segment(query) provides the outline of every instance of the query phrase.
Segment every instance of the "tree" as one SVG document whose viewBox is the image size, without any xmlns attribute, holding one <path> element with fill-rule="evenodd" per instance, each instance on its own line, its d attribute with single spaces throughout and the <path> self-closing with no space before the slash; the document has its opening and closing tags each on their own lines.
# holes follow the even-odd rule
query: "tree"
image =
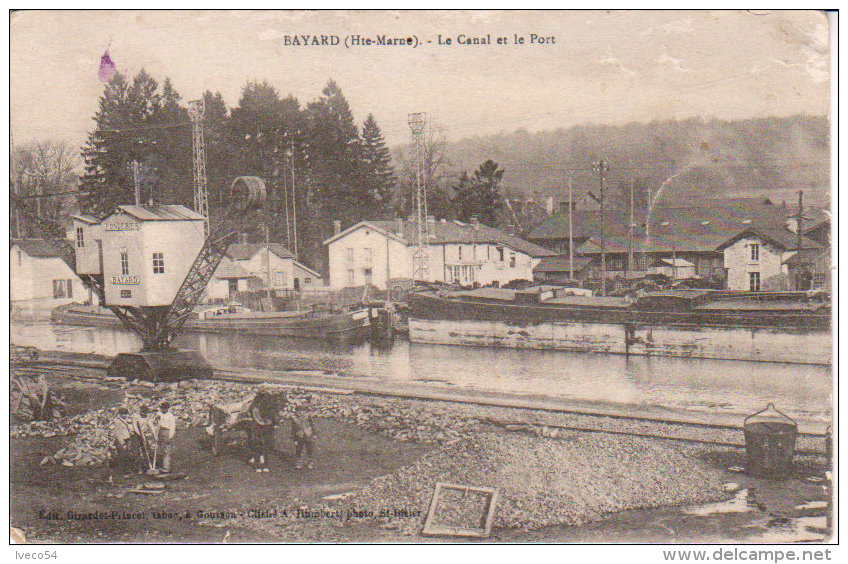
<svg viewBox="0 0 848 564">
<path fill-rule="evenodd" d="M 183 109 L 179 105 L 179 96 L 167 80 L 164 91 L 160 94 L 157 81 L 142 68 L 129 85 L 120 73 L 116 73 L 106 85 L 100 99 L 98 110 L 94 117 L 96 124 L 83 149 L 85 168 L 81 181 L 81 205 L 89 212 L 107 214 L 118 205 L 134 202 L 134 187 L 133 162 L 142 163 L 142 200 L 150 195 L 160 202 L 175 197 L 173 192 L 162 193 L 166 185 L 181 177 L 184 186 L 187 174 L 184 163 L 191 162 L 184 135 L 179 129 L 189 128 Z"/>
<path fill-rule="evenodd" d="M 498 164 L 490 159 L 480 165 L 471 178 L 464 172 L 460 178 L 459 182 L 455 187 L 456 194 L 453 201 L 459 219 L 466 222 L 475 216 L 480 222 L 493 227 L 497 225 L 497 213 L 504 205 L 499 185 L 504 173 L 504 169 L 500 169 Z"/>
<path fill-rule="evenodd" d="M 157 175 L 155 179 L 158 183 L 155 197 L 157 201 L 182 204 L 192 208 L 194 203 L 193 194 L 194 190 L 192 153 L 193 149 L 191 127 L 187 109 L 180 105 L 181 96 L 173 87 L 170 79 L 166 78 L 163 82 L 159 105 L 152 113 L 149 120 L 153 126 L 150 131 L 154 143 L 147 163 L 152 165 Z"/>
<path fill-rule="evenodd" d="M 388 208 L 396 180 L 394 169 L 391 164 L 391 156 L 381 131 L 374 118 L 373 114 L 368 114 L 362 128 L 362 158 L 364 187 L 368 194 L 369 203 L 374 207 L 372 214 Z"/>
<path fill-rule="evenodd" d="M 316 208 L 315 219 L 321 223 L 322 231 L 326 231 L 333 220 L 340 220 L 346 227 L 368 216 L 369 194 L 362 181 L 363 176 L 361 164 L 362 144 L 350 107 L 341 90 L 334 81 L 330 80 L 323 90 L 320 98 L 307 106 L 309 176 L 312 201 Z"/>
<path fill-rule="evenodd" d="M 213 93 L 208 90 L 203 95 L 205 110 L 203 123 L 206 146 L 207 161 L 206 166 L 210 213 L 215 208 L 221 208 L 225 206 L 225 195 L 232 180 L 230 166 L 233 157 L 227 137 L 228 133 L 229 111 L 220 92 Z"/>
<path fill-rule="evenodd" d="M 80 163 L 78 150 L 61 140 L 38 141 L 15 147 L 11 165 L 11 180 L 14 191 L 25 200 L 29 211 L 43 217 L 62 222 L 73 211 L 75 194 L 68 192 L 75 192 L 77 181 L 77 169 Z M 12 234 L 16 237 L 26 236 L 27 232 L 22 222 L 11 222 Z"/>
<path fill-rule="evenodd" d="M 422 137 L 421 174 L 421 183 L 427 187 L 427 214 L 440 218 L 452 219 L 456 214 L 449 194 L 451 187 L 451 179 L 449 169 L 451 163 L 447 157 L 447 142 L 443 128 L 438 126 L 428 128 Z M 396 154 L 401 167 L 400 180 L 394 198 L 394 206 L 396 213 L 406 216 L 414 213 L 416 202 L 418 157 L 415 145 L 411 144 Z"/>
</svg>

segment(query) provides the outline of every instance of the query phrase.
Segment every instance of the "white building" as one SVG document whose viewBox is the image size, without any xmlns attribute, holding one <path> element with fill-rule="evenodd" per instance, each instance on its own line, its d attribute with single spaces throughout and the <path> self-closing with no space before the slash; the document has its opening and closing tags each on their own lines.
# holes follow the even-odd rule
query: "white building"
<svg viewBox="0 0 848 564">
<path fill-rule="evenodd" d="M 435 220 L 430 217 L 427 227 L 427 280 L 466 285 L 505 284 L 514 280 L 533 280 L 533 269 L 543 257 L 556 255 L 554 252 L 475 221 L 468 224 L 459 221 Z M 393 279 L 413 279 L 413 256 L 417 249 L 417 222 L 398 220 L 392 221 L 364 221 L 338 233 L 323 243 L 328 246 L 330 287 L 334 289 L 372 284 L 381 289 L 387 288 Z"/>
<path fill-rule="evenodd" d="M 166 306 L 171 303 L 205 241 L 203 217 L 184 206 L 176 205 L 122 205 L 100 222 L 86 216 L 74 216 L 75 241 L 79 273 L 103 274 L 104 278 L 106 304 L 132 306 Z"/>
<path fill-rule="evenodd" d="M 47 318 L 53 308 L 73 302 L 82 303 L 96 299 L 61 257 L 59 252 L 53 244 L 42 239 L 11 239 L 10 244 L 10 303 L 12 316 L 39 318 Z"/>
<path fill-rule="evenodd" d="M 724 256 L 723 262 L 726 274 L 726 289 L 735 290 L 758 291 L 767 289 L 763 283 L 767 280 L 776 277 L 786 277 L 788 270 L 785 261 L 797 252 L 797 235 L 786 229 L 776 229 L 750 228 L 740 233 L 719 246 L 718 250 L 722 251 Z M 801 243 L 803 249 L 817 249 L 821 246 L 804 236 Z"/>
<path fill-rule="evenodd" d="M 647 269 L 647 274 L 652 274 L 663 275 L 673 280 L 680 280 L 694 278 L 696 275 L 696 269 L 694 264 L 687 260 L 680 258 L 657 258 Z"/>
<path fill-rule="evenodd" d="M 230 299 L 235 292 L 243 292 L 263 289 L 270 285 L 271 290 L 309 290 L 323 287 L 323 280 L 320 274 L 299 262 L 286 247 L 278 243 L 263 244 L 249 243 L 234 243 L 228 248 L 227 253 L 213 276 L 207 289 L 207 296 L 211 299 Z"/>
</svg>

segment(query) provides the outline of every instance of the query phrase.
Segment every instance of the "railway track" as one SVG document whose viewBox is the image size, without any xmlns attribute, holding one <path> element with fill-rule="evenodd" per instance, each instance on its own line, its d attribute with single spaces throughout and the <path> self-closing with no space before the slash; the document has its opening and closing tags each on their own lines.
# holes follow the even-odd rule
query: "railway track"
<svg viewBox="0 0 848 564">
<path fill-rule="evenodd" d="M 441 394 L 439 398 L 414 397 L 409 394 L 355 390 L 340 388 L 331 381 L 327 386 L 312 381 L 307 386 L 317 392 L 333 394 L 354 392 L 366 396 L 389 397 L 407 400 L 426 400 L 453 403 L 457 410 L 486 424 L 497 426 L 506 430 L 556 438 L 574 432 L 614 434 L 734 448 L 744 448 L 744 437 L 741 425 L 732 425 L 652 416 L 624 415 L 584 409 L 580 411 L 528 405 L 506 405 L 498 401 L 473 400 L 465 397 L 449 398 Z M 35 375 L 39 374 L 60 373 L 64 376 L 92 381 L 103 381 L 107 363 L 95 360 L 68 360 L 42 359 L 18 365 L 14 369 Z M 800 455 L 826 456 L 826 434 L 798 431 L 795 452 Z M 277 381 L 272 376 L 262 379 L 233 370 L 216 370 L 216 380 L 243 382 L 268 382 L 300 387 L 304 385 L 287 381 Z"/>
</svg>

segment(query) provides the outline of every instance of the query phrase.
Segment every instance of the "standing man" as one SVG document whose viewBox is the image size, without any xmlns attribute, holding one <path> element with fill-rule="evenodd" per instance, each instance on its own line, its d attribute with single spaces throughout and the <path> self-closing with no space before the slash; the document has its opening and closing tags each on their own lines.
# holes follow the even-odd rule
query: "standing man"
<svg viewBox="0 0 848 564">
<path fill-rule="evenodd" d="M 132 421 L 132 432 L 137 438 L 138 442 L 139 454 L 144 460 L 148 468 L 152 468 L 152 463 L 148 437 L 153 434 L 149 419 L 149 410 L 147 405 L 141 405 L 137 413 L 133 414 Z"/>
<path fill-rule="evenodd" d="M 310 412 L 307 405 L 295 405 L 294 411 L 290 413 L 290 419 L 292 426 L 292 438 L 295 443 L 296 450 L 295 454 L 296 460 L 295 469 L 301 469 L 305 466 L 311 470 L 314 466 L 314 449 L 316 436 L 314 423 Z"/>
<path fill-rule="evenodd" d="M 169 402 L 162 402 L 160 405 L 158 420 L 156 426 L 156 440 L 157 450 L 162 454 L 162 471 L 169 474 L 170 470 L 172 447 L 172 441 L 176 432 L 176 418 L 170 411 L 170 406 Z"/>
</svg>

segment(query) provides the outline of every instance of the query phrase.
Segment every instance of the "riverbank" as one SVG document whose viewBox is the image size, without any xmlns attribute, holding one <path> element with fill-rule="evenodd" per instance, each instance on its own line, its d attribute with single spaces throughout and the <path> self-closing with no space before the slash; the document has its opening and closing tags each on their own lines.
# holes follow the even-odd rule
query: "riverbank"
<svg viewBox="0 0 848 564">
<path fill-rule="evenodd" d="M 494 539 L 510 542 L 596 539 L 590 542 L 626 542 L 634 530 L 642 531 L 639 542 L 699 542 L 716 537 L 743 540 L 775 531 L 774 521 L 795 526 L 801 518 L 821 519 L 822 509 L 794 509 L 811 501 L 816 508 L 824 498 L 820 483 L 809 478 L 824 476 L 825 462 L 822 456 L 797 457 L 794 475 L 783 481 L 753 479 L 729 469 L 745 464 L 742 449 L 611 434 L 549 431 L 528 418 L 532 411 L 449 402 L 391 398 L 339 390 L 335 393 L 278 385 L 294 403 L 308 400 L 318 425 L 318 452 L 314 471 L 293 468 L 293 445 L 286 429 L 278 430 L 270 472 L 257 474 L 247 464 L 243 438 L 235 437 L 218 458 L 213 456 L 202 425 L 207 403 L 250 397 L 257 390 L 254 383 L 195 381 L 159 386 L 97 381 L 84 371 L 49 374 L 51 385 L 69 401 L 69 415 L 54 429 L 12 426 L 12 521 L 35 542 L 219 542 L 226 537 L 229 542 L 423 542 L 434 540 L 420 535 L 421 519 L 436 480 L 495 487 L 502 493 L 495 517 Z M 85 438 L 102 432 L 103 424 L 120 405 L 152 404 L 169 400 L 181 424 L 175 445 L 174 464 L 187 478 L 167 484 L 162 494 L 137 494 L 129 492 L 148 478 L 134 474 L 112 476 L 87 452 Z M 734 501 L 735 487 L 745 491 L 744 511 L 687 513 L 687 507 Z M 780 530 L 793 538 L 787 525 Z M 106 518 L 84 519 L 102 513 Z"/>
</svg>

